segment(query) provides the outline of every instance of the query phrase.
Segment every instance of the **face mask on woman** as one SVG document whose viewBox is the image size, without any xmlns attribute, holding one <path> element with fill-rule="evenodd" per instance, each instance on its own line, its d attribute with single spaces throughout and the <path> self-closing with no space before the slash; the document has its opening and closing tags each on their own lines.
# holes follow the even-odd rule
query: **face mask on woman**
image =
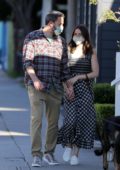
<svg viewBox="0 0 120 170">
<path fill-rule="evenodd" d="M 62 25 L 60 26 L 55 27 L 55 30 L 54 31 L 55 35 L 59 35 L 63 32 L 63 28 L 64 29 Z"/>
<path fill-rule="evenodd" d="M 73 40 L 77 46 L 78 45 L 82 43 L 83 43 L 84 39 L 85 40 L 83 36 L 81 35 L 82 36 L 78 36 L 74 35 L 73 38 Z"/>
</svg>

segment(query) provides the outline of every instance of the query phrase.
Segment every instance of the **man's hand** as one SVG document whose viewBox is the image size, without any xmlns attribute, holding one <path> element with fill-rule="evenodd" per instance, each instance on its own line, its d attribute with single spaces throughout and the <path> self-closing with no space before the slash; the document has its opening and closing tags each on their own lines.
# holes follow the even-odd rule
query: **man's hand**
<svg viewBox="0 0 120 170">
<path fill-rule="evenodd" d="M 44 85 L 42 83 L 37 77 L 33 68 L 31 66 L 27 68 L 27 72 L 31 78 L 33 82 L 34 86 L 36 90 L 43 90 L 44 89 Z"/>
<path fill-rule="evenodd" d="M 75 96 L 73 86 L 72 85 L 68 87 L 68 89 L 67 96 L 70 101 L 74 100 Z"/>
<path fill-rule="evenodd" d="M 71 82 L 67 81 L 65 85 L 64 86 L 66 97 L 69 98 L 67 99 L 71 101 L 74 100 L 75 96 L 74 93 L 73 84 L 72 86 Z"/>
<path fill-rule="evenodd" d="M 39 91 L 39 90 L 43 90 L 44 88 L 44 84 L 43 86 L 42 81 L 41 83 L 39 79 L 37 80 L 36 80 L 33 82 L 35 89 Z"/>
</svg>

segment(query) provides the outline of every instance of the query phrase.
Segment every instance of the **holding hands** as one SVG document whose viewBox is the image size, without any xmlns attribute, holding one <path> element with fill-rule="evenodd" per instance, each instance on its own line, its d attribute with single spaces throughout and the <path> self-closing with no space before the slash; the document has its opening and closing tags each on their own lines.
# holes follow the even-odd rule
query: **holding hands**
<svg viewBox="0 0 120 170">
<path fill-rule="evenodd" d="M 82 75 L 77 75 L 69 79 L 64 85 L 65 92 L 67 97 L 69 100 L 73 100 L 75 98 L 74 89 L 73 87 L 74 83 L 75 83 L 79 80 L 86 80 L 87 76 L 86 78 L 86 74 L 80 74 Z"/>
<path fill-rule="evenodd" d="M 73 85 L 69 79 L 64 85 L 65 94 L 68 99 L 72 101 L 73 100 L 74 100 L 75 95 L 74 94 L 74 90 Z"/>
</svg>

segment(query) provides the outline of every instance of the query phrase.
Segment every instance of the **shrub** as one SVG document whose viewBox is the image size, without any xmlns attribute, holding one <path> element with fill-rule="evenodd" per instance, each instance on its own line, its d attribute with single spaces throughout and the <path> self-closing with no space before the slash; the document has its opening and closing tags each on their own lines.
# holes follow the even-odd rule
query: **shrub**
<svg viewBox="0 0 120 170">
<path fill-rule="evenodd" d="M 94 90 L 95 99 L 94 102 L 97 103 L 109 103 L 114 104 L 115 100 L 115 87 L 110 85 L 109 83 L 97 83 L 99 84 L 94 84 L 93 88 Z"/>
<path fill-rule="evenodd" d="M 98 124 L 102 124 L 104 120 L 105 119 L 113 115 L 114 115 L 115 111 L 115 107 L 114 104 L 95 104 L 96 113 L 97 115 L 96 116 L 97 122 Z"/>
</svg>

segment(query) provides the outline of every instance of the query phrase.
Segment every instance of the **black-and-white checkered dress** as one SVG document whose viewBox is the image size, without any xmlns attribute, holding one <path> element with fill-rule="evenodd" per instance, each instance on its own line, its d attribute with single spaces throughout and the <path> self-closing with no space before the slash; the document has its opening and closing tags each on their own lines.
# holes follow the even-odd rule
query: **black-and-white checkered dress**
<svg viewBox="0 0 120 170">
<path fill-rule="evenodd" d="M 74 101 L 69 101 L 65 96 L 64 99 L 64 120 L 63 125 L 60 129 L 58 133 L 58 138 L 57 143 L 63 145 L 63 147 L 67 145 L 68 144 L 74 144 L 81 148 L 91 149 L 93 146 L 95 133 L 95 129 L 96 115 L 93 101 L 94 99 L 93 90 L 92 88 L 93 80 L 89 80 L 89 83 L 85 83 L 87 82 L 83 80 L 78 80 L 74 85 L 75 98 Z M 76 59 L 71 59 L 69 62 L 71 73 L 73 76 L 78 74 L 82 74 L 91 72 L 91 55 L 88 55 L 84 57 L 86 58 Z"/>
</svg>

